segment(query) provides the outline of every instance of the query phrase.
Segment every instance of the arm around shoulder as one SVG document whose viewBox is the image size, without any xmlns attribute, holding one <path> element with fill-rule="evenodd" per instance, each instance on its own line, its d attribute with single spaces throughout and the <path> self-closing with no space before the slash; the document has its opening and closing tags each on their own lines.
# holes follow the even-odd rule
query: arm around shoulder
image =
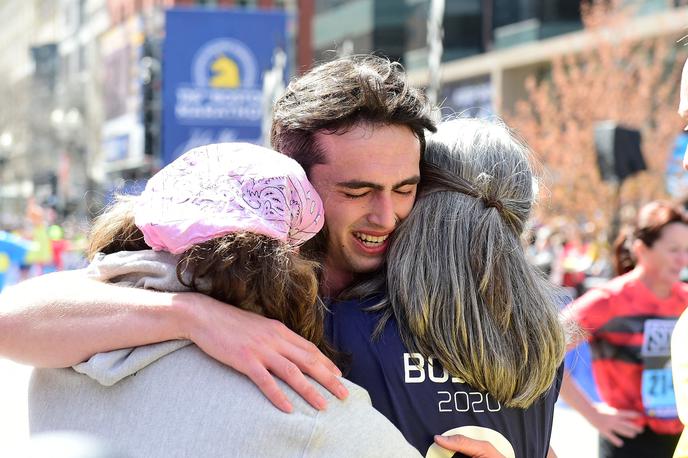
<svg viewBox="0 0 688 458">
<path fill-rule="evenodd" d="M 347 397 L 347 391 L 336 378 L 342 372 L 312 344 L 274 320 L 225 304 L 197 292 L 166 293 L 143 289 L 118 286 L 89 278 L 83 270 L 55 273 L 35 278 L 11 287 L 0 295 L 0 357 L 39 367 L 67 367 L 83 362 L 96 353 L 178 339 L 190 339 L 210 356 L 248 376 L 275 405 L 285 411 L 291 411 L 291 405 L 272 375 L 282 378 L 314 407 L 323 408 L 325 401 L 303 374 L 309 374 L 339 398 Z"/>
<path fill-rule="evenodd" d="M 101 282 L 87 277 L 84 271 L 64 271 L 33 278 L 6 289 L 0 296 L 0 356 L 39 367 L 65 367 L 84 361 L 95 353 L 184 337 L 183 325 L 187 321 L 184 303 L 193 300 L 194 293 L 165 293 L 133 288 L 127 288 Z"/>
</svg>

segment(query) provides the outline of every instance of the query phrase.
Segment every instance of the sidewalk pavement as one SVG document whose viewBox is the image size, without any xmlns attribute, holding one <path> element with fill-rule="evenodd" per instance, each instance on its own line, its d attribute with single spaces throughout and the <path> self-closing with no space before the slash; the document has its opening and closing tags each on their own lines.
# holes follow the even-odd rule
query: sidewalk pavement
<svg viewBox="0 0 688 458">
<path fill-rule="evenodd" d="M 27 387 L 31 371 L 31 367 L 17 364 L 4 359 L 0 359 L 0 456 L 5 457 L 17 456 L 19 449 L 24 447 L 28 437 Z"/>
<path fill-rule="evenodd" d="M 581 416 L 575 411 L 560 401 L 556 405 L 555 410 L 553 428 L 550 444 L 558 458 L 598 458 L 598 435 L 596 430 Z"/>
</svg>

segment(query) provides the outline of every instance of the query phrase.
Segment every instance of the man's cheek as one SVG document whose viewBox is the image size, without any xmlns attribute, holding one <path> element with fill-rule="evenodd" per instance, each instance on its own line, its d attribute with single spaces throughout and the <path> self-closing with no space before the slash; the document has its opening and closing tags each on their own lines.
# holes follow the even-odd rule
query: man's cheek
<svg viewBox="0 0 688 458">
<path fill-rule="evenodd" d="M 406 205 L 405 205 L 401 211 L 397 212 L 398 217 L 402 220 L 406 218 L 410 213 L 412 209 L 415 199 L 410 199 L 410 202 Z"/>
</svg>

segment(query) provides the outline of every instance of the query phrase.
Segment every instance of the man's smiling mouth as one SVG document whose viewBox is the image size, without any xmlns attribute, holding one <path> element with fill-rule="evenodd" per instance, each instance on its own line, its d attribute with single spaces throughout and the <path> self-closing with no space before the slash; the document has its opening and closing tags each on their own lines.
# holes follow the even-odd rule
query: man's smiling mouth
<svg viewBox="0 0 688 458">
<path fill-rule="evenodd" d="M 367 234 L 360 232 L 354 232 L 353 235 L 362 242 L 364 246 L 373 248 L 381 246 L 385 242 L 390 235 L 388 234 L 381 236 L 375 236 Z"/>
</svg>

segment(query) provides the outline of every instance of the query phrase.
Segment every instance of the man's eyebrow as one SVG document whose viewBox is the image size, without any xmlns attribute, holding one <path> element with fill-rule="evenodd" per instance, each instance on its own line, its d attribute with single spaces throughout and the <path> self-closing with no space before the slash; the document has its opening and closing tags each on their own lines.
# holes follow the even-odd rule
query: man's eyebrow
<svg viewBox="0 0 688 458">
<path fill-rule="evenodd" d="M 383 190 L 384 188 L 382 185 L 375 183 L 357 180 L 348 180 L 350 181 L 340 182 L 335 185 L 346 188 L 351 189 L 356 189 L 369 188 L 377 190 Z"/>
<path fill-rule="evenodd" d="M 335 185 L 350 189 L 357 189 L 368 188 L 376 190 L 384 190 L 384 186 L 377 183 L 370 182 L 358 180 L 348 180 L 350 181 L 339 182 Z M 393 185 L 392 189 L 397 189 L 404 186 L 418 184 L 420 181 L 420 176 L 416 175 L 405 179 L 400 182 Z"/>
<path fill-rule="evenodd" d="M 411 185 L 415 185 L 419 184 L 420 180 L 421 179 L 419 175 L 417 175 L 403 180 L 400 182 L 394 185 L 392 189 L 397 189 L 404 186 Z"/>
</svg>

